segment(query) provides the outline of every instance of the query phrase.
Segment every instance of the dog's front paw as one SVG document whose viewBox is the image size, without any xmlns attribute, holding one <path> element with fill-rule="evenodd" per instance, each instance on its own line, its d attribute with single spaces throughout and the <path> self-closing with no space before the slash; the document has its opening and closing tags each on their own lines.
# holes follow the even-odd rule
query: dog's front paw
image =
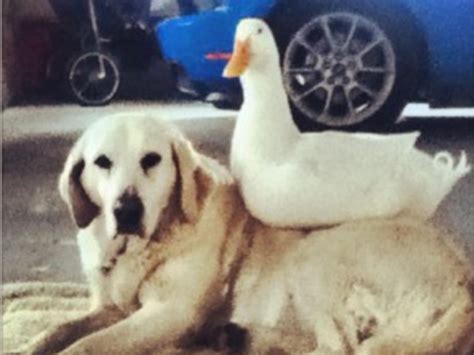
<svg viewBox="0 0 474 355">
<path fill-rule="evenodd" d="M 222 351 L 230 351 L 234 353 L 239 352 L 243 352 L 247 344 L 248 340 L 248 330 L 234 323 L 228 323 L 223 326 L 218 328 L 215 341 L 215 348 Z"/>
<path fill-rule="evenodd" d="M 54 354 L 58 353 L 67 347 L 74 342 L 76 338 L 77 328 L 73 326 L 69 323 L 65 323 L 60 325 L 52 327 L 38 336 L 34 339 L 32 341 L 25 354 L 36 355 L 47 355 Z"/>
<path fill-rule="evenodd" d="M 90 349 L 74 346 L 69 349 L 63 350 L 65 351 L 60 352 L 60 355 L 91 355 L 95 353 Z"/>
<path fill-rule="evenodd" d="M 46 355 L 56 353 L 60 351 L 61 350 L 58 345 L 54 342 L 50 341 L 50 339 L 46 337 L 45 337 L 37 341 L 34 341 L 28 348 L 25 353 L 25 354 L 30 355 Z"/>
<path fill-rule="evenodd" d="M 118 341 L 116 339 L 106 338 L 106 339 L 95 333 L 79 340 L 68 347 L 64 350 L 60 352 L 60 355 L 109 355 L 115 354 L 119 355 L 126 354 L 130 354 L 130 351 L 124 347 L 120 349 L 120 345 L 117 346 Z"/>
</svg>

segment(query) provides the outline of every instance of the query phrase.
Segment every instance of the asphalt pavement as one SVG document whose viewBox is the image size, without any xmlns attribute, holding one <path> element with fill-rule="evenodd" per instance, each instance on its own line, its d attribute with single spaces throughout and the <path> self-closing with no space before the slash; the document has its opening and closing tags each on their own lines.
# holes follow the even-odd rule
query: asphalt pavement
<svg viewBox="0 0 474 355">
<path fill-rule="evenodd" d="M 146 111 L 172 121 L 182 129 L 201 151 L 226 162 L 236 112 L 217 110 L 203 103 L 115 104 L 101 108 L 84 108 L 73 105 L 11 108 L 3 112 L 3 205 L 2 246 L 3 282 L 34 280 L 63 281 L 82 281 L 77 247 L 75 243 L 75 228 L 57 191 L 57 179 L 66 156 L 73 142 L 87 125 L 106 114 L 121 111 Z M 399 131 L 421 130 L 422 134 L 417 146 L 428 152 L 447 150 L 457 155 L 462 150 L 466 151 L 470 161 L 474 163 L 474 118 L 468 119 L 456 118 L 462 116 L 474 116 L 472 110 L 462 111 L 430 111 L 425 109 L 425 114 L 418 108 L 405 112 L 405 116 L 417 117 L 406 121 L 396 126 Z M 441 205 L 434 219 L 436 223 L 454 232 L 458 237 L 459 242 L 465 245 L 469 256 L 474 263 L 474 174 L 472 173 L 459 183 Z"/>
</svg>

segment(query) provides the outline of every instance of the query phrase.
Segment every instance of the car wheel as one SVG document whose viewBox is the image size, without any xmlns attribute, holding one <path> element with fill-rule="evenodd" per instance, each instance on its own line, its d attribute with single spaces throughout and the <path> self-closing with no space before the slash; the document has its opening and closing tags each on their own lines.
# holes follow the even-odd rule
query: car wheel
<svg viewBox="0 0 474 355">
<path fill-rule="evenodd" d="M 292 108 L 296 124 L 303 130 L 311 130 L 319 128 L 346 129 L 368 129 L 385 128 L 393 124 L 408 101 L 412 97 L 417 84 L 418 60 L 416 54 L 416 40 L 410 35 L 411 27 L 403 27 L 409 33 L 397 33 L 399 15 L 392 13 L 388 16 L 379 15 L 376 11 L 347 5 L 340 5 L 329 8 L 319 7 L 310 15 L 300 16 L 301 21 L 292 28 L 286 27 L 287 33 L 282 33 L 281 29 L 275 31 L 282 56 L 282 69 L 284 82 Z"/>
<path fill-rule="evenodd" d="M 105 105 L 114 97 L 118 89 L 120 82 L 120 74 L 118 62 L 114 57 L 107 53 L 96 51 L 85 51 L 72 58 L 67 70 L 67 80 L 68 86 L 73 97 L 81 104 L 89 106 Z"/>
</svg>

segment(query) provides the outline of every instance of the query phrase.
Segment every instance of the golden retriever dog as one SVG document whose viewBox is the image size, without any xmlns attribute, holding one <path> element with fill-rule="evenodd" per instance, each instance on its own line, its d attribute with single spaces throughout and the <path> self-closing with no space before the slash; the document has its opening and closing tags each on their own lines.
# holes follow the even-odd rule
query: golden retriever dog
<svg viewBox="0 0 474 355">
<path fill-rule="evenodd" d="M 83 269 L 90 284 L 92 308 L 86 316 L 59 326 L 34 343 L 31 353 L 100 354 L 189 353 L 200 337 L 226 324 L 234 324 L 247 332 L 243 352 L 253 354 L 457 354 L 469 354 L 474 348 L 474 308 L 473 281 L 469 264 L 440 231 L 421 222 L 405 219 L 358 221 L 318 230 L 299 230 L 279 229 L 262 224 L 250 215 L 243 204 L 238 187 L 224 167 L 195 151 L 189 141 L 173 127 L 157 119 L 128 114 L 104 119 L 91 126 L 72 148 L 60 178 L 60 192 L 70 209 L 79 229 L 77 237 Z"/>
</svg>

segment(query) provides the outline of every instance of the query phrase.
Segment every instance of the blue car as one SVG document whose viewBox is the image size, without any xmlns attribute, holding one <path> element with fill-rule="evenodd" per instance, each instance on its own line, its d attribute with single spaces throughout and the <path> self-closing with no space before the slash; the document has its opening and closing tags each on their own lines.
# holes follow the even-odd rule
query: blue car
<svg viewBox="0 0 474 355">
<path fill-rule="evenodd" d="M 202 99 L 214 100 L 217 106 L 238 105 L 242 94 L 238 81 L 222 78 L 222 72 L 232 50 L 234 33 L 237 23 L 244 17 L 255 17 L 265 19 L 272 29 L 279 47 L 284 80 L 296 122 L 301 129 L 325 128 L 384 127 L 393 124 L 408 101 L 427 101 L 432 107 L 469 106 L 474 105 L 474 0 L 216 0 L 207 10 L 165 20 L 156 26 L 156 34 L 164 59 L 173 65 L 178 78 L 179 88 Z"/>
</svg>

